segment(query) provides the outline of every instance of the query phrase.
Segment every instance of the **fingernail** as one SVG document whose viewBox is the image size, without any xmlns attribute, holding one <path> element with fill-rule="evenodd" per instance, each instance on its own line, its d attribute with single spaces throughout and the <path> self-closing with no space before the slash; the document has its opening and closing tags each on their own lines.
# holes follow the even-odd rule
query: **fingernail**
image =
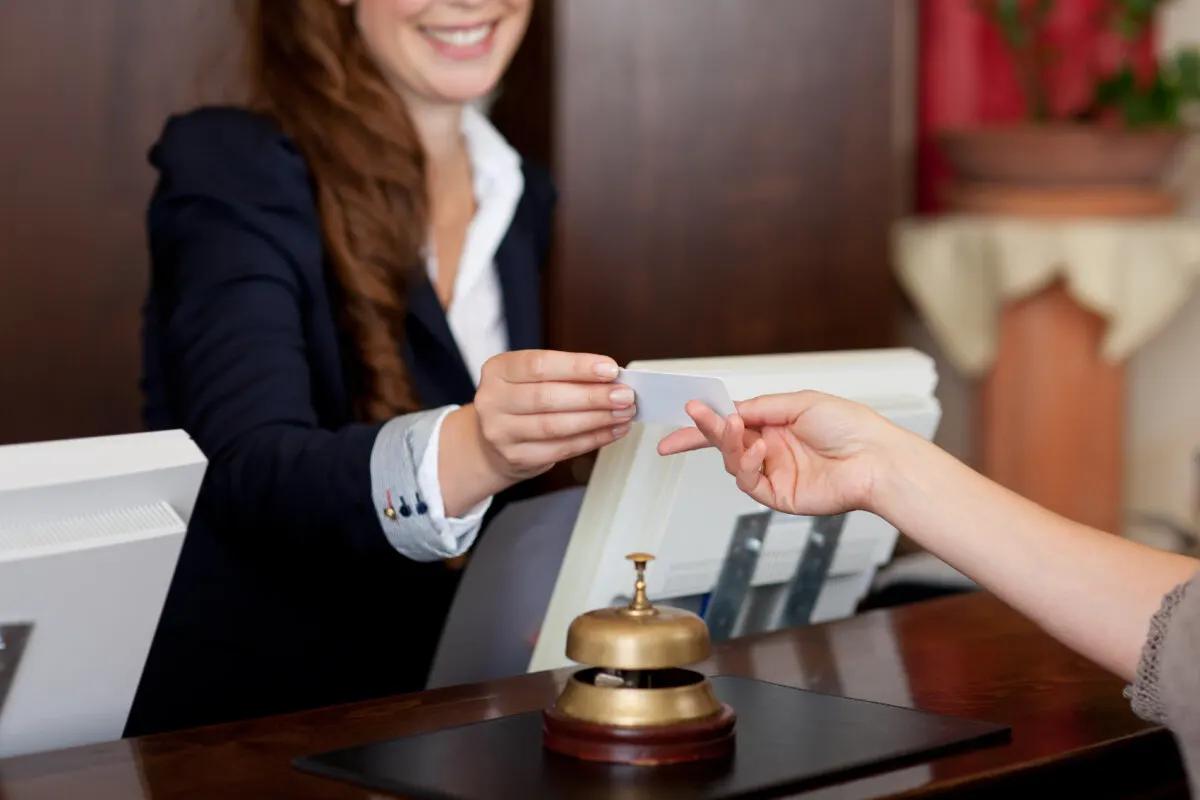
<svg viewBox="0 0 1200 800">
<path fill-rule="evenodd" d="M 603 362 L 598 362 L 594 365 L 593 369 L 596 375 L 600 377 L 609 379 L 616 378 L 619 371 L 617 365 L 612 362 L 605 361 Z"/>
<path fill-rule="evenodd" d="M 635 399 L 635 395 L 632 389 L 623 388 L 613 390 L 610 394 L 610 400 L 615 404 L 624 406 L 632 404 Z"/>
<path fill-rule="evenodd" d="M 636 413 L 636 406 L 630 406 L 612 411 L 613 416 L 619 418 L 632 418 Z"/>
<path fill-rule="evenodd" d="M 615 438 L 619 438 L 622 437 L 628 433 L 630 429 L 630 425 L 625 424 L 617 426 L 612 429 L 612 433 Z"/>
</svg>

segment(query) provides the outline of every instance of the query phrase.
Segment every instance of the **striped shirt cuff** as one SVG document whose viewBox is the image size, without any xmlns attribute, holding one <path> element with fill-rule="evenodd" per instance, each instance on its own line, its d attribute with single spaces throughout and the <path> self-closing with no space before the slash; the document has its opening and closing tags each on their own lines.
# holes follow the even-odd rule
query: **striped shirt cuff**
<svg viewBox="0 0 1200 800">
<path fill-rule="evenodd" d="M 438 456 L 441 428 L 445 417 L 458 406 L 448 406 L 398 417 L 382 426 L 373 447 L 370 460 L 372 495 L 381 527 L 390 544 L 403 555 L 416 561 L 430 562 L 460 555 L 472 545 L 480 529 L 483 517 L 492 502 L 489 497 L 460 518 L 446 517 L 438 476 Z"/>
</svg>

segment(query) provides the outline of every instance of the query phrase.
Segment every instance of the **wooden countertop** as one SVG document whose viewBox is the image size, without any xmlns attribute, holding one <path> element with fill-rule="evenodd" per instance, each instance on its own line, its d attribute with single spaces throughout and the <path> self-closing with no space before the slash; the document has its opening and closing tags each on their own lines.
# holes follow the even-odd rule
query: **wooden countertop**
<svg viewBox="0 0 1200 800">
<path fill-rule="evenodd" d="M 1034 795 L 1187 797 L 1182 766 L 1169 733 L 1135 718 L 1122 696 L 1123 682 L 1066 649 L 990 595 L 975 594 L 868 613 L 849 620 L 735 640 L 718 646 L 704 671 L 750 677 L 803 688 L 1012 725 L 1012 742 L 911 766 L 806 793 L 802 797 L 843 798 L 973 796 L 1008 797 L 1033 790 Z M 85 798 L 277 797 L 362 798 L 382 796 L 357 787 L 299 773 L 289 765 L 293 757 L 540 708 L 552 702 L 565 673 L 547 672 L 330 708 L 4 760 L 0 760 L 0 799 Z"/>
</svg>

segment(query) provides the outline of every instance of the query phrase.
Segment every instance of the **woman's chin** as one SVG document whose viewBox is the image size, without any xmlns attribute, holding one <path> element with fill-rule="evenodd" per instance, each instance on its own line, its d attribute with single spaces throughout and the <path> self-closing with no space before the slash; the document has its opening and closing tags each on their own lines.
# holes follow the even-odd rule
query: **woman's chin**
<svg viewBox="0 0 1200 800">
<path fill-rule="evenodd" d="M 475 102 L 485 97 L 493 91 L 498 82 L 496 78 L 490 76 L 486 79 L 470 78 L 466 76 L 458 76 L 431 82 L 429 89 L 430 99 L 445 103 L 467 104 Z"/>
</svg>

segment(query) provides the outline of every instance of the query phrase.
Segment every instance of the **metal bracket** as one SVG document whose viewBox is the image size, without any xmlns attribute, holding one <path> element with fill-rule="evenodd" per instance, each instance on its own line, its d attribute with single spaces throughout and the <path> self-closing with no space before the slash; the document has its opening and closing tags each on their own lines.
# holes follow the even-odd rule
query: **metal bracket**
<svg viewBox="0 0 1200 800">
<path fill-rule="evenodd" d="M 5 699 L 14 680 L 18 665 L 33 627 L 33 623 L 0 625 L 0 711 L 2 711 Z"/>
<path fill-rule="evenodd" d="M 788 589 L 781 616 L 781 626 L 786 627 L 809 625 L 820 592 L 824 585 L 837 548 L 846 518 L 846 514 L 813 517 L 813 526 Z"/>
<path fill-rule="evenodd" d="M 731 637 L 749 591 L 752 578 L 757 566 L 772 513 L 765 511 L 739 516 L 715 587 L 711 595 L 705 615 L 711 639 L 715 641 L 724 641 Z"/>
</svg>

